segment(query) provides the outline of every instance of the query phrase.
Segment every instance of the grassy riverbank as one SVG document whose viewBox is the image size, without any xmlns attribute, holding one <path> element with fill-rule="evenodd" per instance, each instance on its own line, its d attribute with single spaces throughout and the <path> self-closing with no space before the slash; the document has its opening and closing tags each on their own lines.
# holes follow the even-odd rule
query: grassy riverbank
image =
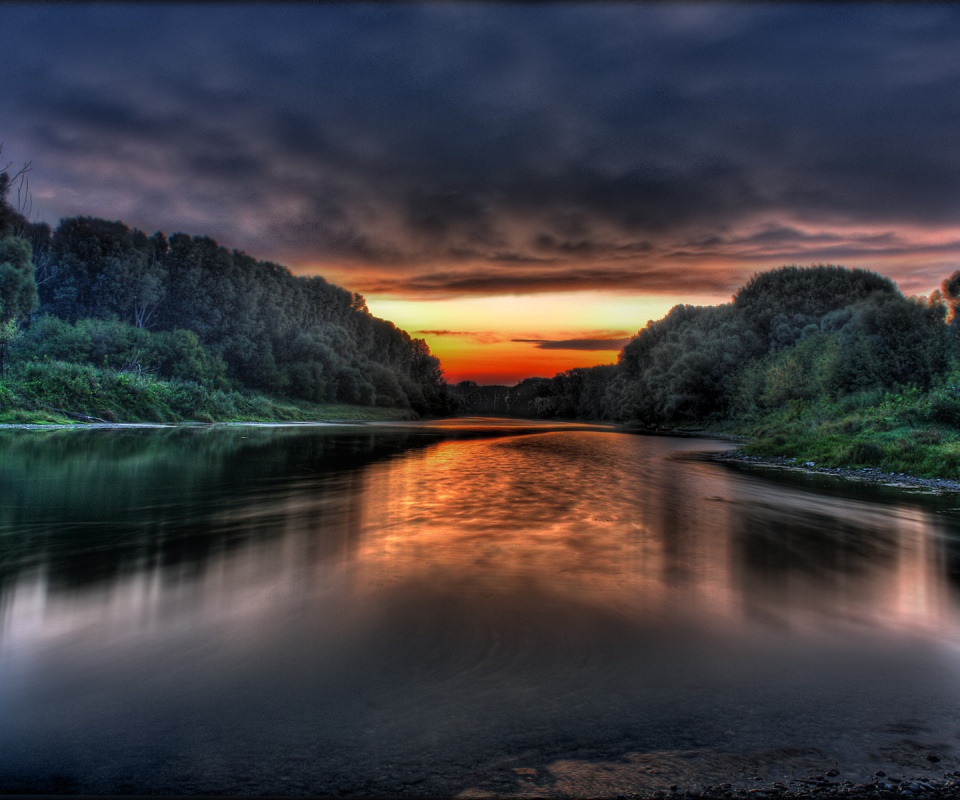
<svg viewBox="0 0 960 800">
<path fill-rule="evenodd" d="M 75 422 L 188 422 L 400 420 L 418 418 L 414 412 L 400 409 L 340 404 L 318 404 L 300 400 L 281 399 L 253 392 L 222 389 L 208 389 L 195 382 L 176 380 L 162 380 L 155 377 L 60 362 L 22 364 L 8 370 L 0 382 L 0 424 L 59 424 Z"/>
<path fill-rule="evenodd" d="M 817 466 L 859 469 L 873 468 L 890 473 L 900 473 L 929 478 L 960 479 L 960 387 L 945 382 L 928 392 L 908 388 L 900 392 L 864 392 L 848 395 L 835 402 L 827 400 L 791 403 L 750 420 L 725 423 L 713 428 L 720 432 L 738 434 L 744 438 L 743 453 L 754 456 L 795 458 L 801 462 L 814 462 Z"/>
</svg>

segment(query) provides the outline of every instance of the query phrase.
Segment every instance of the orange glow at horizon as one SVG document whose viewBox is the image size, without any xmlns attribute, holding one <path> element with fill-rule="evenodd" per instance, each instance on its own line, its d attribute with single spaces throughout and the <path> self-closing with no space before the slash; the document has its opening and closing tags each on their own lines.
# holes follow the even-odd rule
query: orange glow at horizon
<svg viewBox="0 0 960 800">
<path fill-rule="evenodd" d="M 552 377 L 557 373 L 580 367 L 587 367 L 617 363 L 618 351 L 543 350 L 533 344 L 508 342 L 489 345 L 472 345 L 458 346 L 435 336 L 433 343 L 427 338 L 432 353 L 441 359 L 447 383 L 457 383 L 463 380 L 471 380 L 479 384 L 500 384 L 513 385 L 527 377 Z"/>
<path fill-rule="evenodd" d="M 553 377 L 556 373 L 579 367 L 616 363 L 619 349 L 598 350 L 543 348 L 532 342 L 513 341 L 518 339 L 552 341 L 625 338 L 633 336 L 651 320 L 660 319 L 678 302 L 717 302 L 711 298 L 687 298 L 617 294 L 602 292 L 558 293 L 532 295 L 485 297 L 466 297 L 441 300 L 412 300 L 367 296 L 368 307 L 374 315 L 391 321 L 414 337 L 425 339 L 432 353 L 440 358 L 448 383 L 471 380 L 481 384 L 514 384 L 527 377 Z"/>
<path fill-rule="evenodd" d="M 724 303 L 755 274 L 787 264 L 809 265 L 827 263 L 869 270 L 893 279 L 905 295 L 927 295 L 959 266 L 953 256 L 960 243 L 960 229 L 868 226 L 845 227 L 842 223 L 818 224 L 759 217 L 728 242 L 698 250 L 677 251 L 650 261 L 675 272 L 676 279 L 664 284 L 661 275 L 647 291 L 634 286 L 588 290 L 559 289 L 518 294 L 449 294 L 439 299 L 428 294 L 403 294 L 402 281 L 397 283 L 397 293 L 379 294 L 366 288 L 398 279 L 394 271 L 369 265 L 309 264 L 293 270 L 300 274 L 320 274 L 332 282 L 362 293 L 372 314 L 394 323 L 415 338 L 423 338 L 441 361 L 448 383 L 471 380 L 481 384 L 514 384 L 526 377 L 549 377 L 568 369 L 616 363 L 619 350 L 566 349 L 513 340 L 525 339 L 556 343 L 570 340 L 627 338 L 635 335 L 651 321 L 661 319 L 676 304 L 713 305 Z M 774 242 L 751 239 L 751 235 L 774 229 L 776 225 L 790 225 L 802 241 Z M 475 265 L 474 272 L 482 273 L 482 265 Z"/>
</svg>

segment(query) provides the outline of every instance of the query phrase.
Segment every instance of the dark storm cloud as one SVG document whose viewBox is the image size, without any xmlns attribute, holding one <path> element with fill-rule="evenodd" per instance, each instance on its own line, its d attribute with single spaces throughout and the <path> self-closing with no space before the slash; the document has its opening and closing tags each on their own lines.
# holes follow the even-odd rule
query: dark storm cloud
<svg viewBox="0 0 960 800">
<path fill-rule="evenodd" d="M 736 284 L 742 272 L 736 269 L 714 269 L 704 272 L 663 267 L 654 268 L 637 265 L 623 268 L 584 267 L 496 269 L 425 272 L 409 272 L 394 276 L 371 276 L 363 279 L 363 290 L 372 294 L 396 294 L 405 291 L 432 297 L 450 297 L 460 295 L 520 294 L 592 290 L 617 290 L 667 293 L 675 291 L 690 293 L 723 293 Z"/>
<path fill-rule="evenodd" d="M 725 258 L 738 257 L 746 261 L 760 259 L 772 262 L 781 262 L 785 259 L 812 263 L 833 259 L 868 259 L 873 256 L 901 257 L 905 260 L 916 256 L 948 256 L 960 253 L 960 238 L 944 238 L 938 241 L 909 238 L 891 231 L 873 234 L 817 232 L 806 232 L 778 226 L 745 236 L 713 236 L 689 241 L 669 254 L 676 260 L 684 259 Z"/>
<path fill-rule="evenodd" d="M 596 338 L 560 340 L 536 339 L 514 339 L 510 341 L 521 343 L 531 343 L 536 345 L 538 349 L 551 350 L 605 351 L 620 351 L 625 345 L 631 341 L 630 337 L 612 339 Z"/>
<path fill-rule="evenodd" d="M 461 331 L 443 329 L 439 330 L 419 330 L 415 333 L 422 335 L 428 335 L 434 337 L 456 337 L 469 338 L 480 344 L 487 344 L 496 343 L 504 341 L 502 336 L 493 332 L 475 331 Z"/>
<path fill-rule="evenodd" d="M 210 234 L 226 244 L 287 263 L 355 269 L 357 289 L 415 294 L 528 292 L 613 287 L 639 291 L 730 290 L 746 272 L 780 263 L 926 256 L 957 260 L 956 236 L 924 237 L 923 232 L 956 226 L 960 207 L 960 103 L 960 10 L 947 5 L 683 5 L 320 5 L 260 6 L 4 5 L 6 44 L 0 55 L 0 135 L 8 158 L 34 161 L 34 203 L 50 221 L 60 215 L 95 214 L 149 228 Z M 697 261 L 732 264 L 718 274 L 700 271 Z"/>
</svg>

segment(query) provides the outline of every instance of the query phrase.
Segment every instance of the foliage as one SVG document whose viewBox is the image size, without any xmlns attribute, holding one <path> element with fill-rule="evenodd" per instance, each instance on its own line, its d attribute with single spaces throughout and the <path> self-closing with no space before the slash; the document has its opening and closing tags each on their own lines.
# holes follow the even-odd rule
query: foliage
<svg viewBox="0 0 960 800">
<path fill-rule="evenodd" d="M 36 285 L 34 279 L 30 245 L 22 239 L 9 236 L 0 239 L 0 321 L 18 320 L 36 309 L 38 300 Z"/>
<path fill-rule="evenodd" d="M 556 406 L 552 389 L 552 380 L 545 378 L 533 377 L 522 380 L 508 391 L 506 399 L 508 413 L 512 416 L 543 418 L 555 416 Z"/>
<path fill-rule="evenodd" d="M 376 409 L 330 404 L 321 405 L 300 401 L 283 401 L 257 393 L 224 389 L 216 389 L 180 379 L 164 380 L 151 375 L 126 372 L 58 361 L 16 363 L 0 384 L 0 422 L 43 422 L 92 421 L 125 422 L 304 421 L 330 419 L 402 419 L 412 417 L 412 412 L 395 409 Z"/>
<path fill-rule="evenodd" d="M 448 414 L 452 407 L 438 359 L 431 355 L 425 342 L 370 314 L 362 297 L 316 277 L 296 277 L 280 265 L 256 260 L 240 251 L 226 249 L 208 237 L 157 233 L 149 236 L 122 223 L 87 217 L 64 219 L 54 231 L 40 224 L 25 227 L 35 252 L 43 254 L 38 265 L 40 312 L 73 323 L 95 319 L 165 333 L 193 331 L 204 351 L 223 361 L 227 377 L 243 386 L 276 395 L 318 402 L 339 402 L 407 409 L 422 414 Z"/>
<path fill-rule="evenodd" d="M 908 473 L 916 476 L 960 479 L 960 429 L 954 424 L 943 422 L 937 398 L 944 386 L 928 393 L 916 388 L 894 393 L 861 392 L 849 395 L 840 404 L 822 400 L 791 411 L 778 409 L 747 425 L 734 426 L 732 430 L 749 436 L 750 441 L 743 447 L 746 454 L 764 456 L 790 456 L 802 463 L 811 462 L 820 467 L 874 469 L 886 472 Z M 951 420 L 957 405 L 952 401 Z"/>
<path fill-rule="evenodd" d="M 154 332 L 117 321 L 88 319 L 72 324 L 53 316 L 35 318 L 13 349 L 20 361 L 40 361 L 51 360 L 111 367 L 119 371 L 199 382 L 211 389 L 229 388 L 224 361 L 201 345 L 196 334 L 185 330 Z"/>
<path fill-rule="evenodd" d="M 342 403 L 398 409 L 405 415 L 449 413 L 453 408 L 440 365 L 425 342 L 370 314 L 362 297 L 318 278 L 294 277 L 286 268 L 224 248 L 208 237 L 157 233 L 150 236 L 123 223 L 84 216 L 61 220 L 55 231 L 43 223 L 31 223 L 5 198 L 17 175 L 0 172 L 0 375 L 8 347 L 25 362 L 27 371 L 60 362 L 51 379 L 72 373 L 66 364 L 112 369 L 111 385 L 131 377 L 176 379 L 196 388 L 178 392 L 223 392 L 232 384 L 280 396 L 317 403 Z M 179 413 L 175 394 L 169 395 L 171 406 L 156 405 L 156 414 Z M 200 401 L 195 396 L 183 408 L 197 408 Z M 219 411 L 232 415 L 229 402 Z M 83 392 L 70 395 L 83 404 Z M 42 317 L 31 319 L 38 306 Z"/>
<path fill-rule="evenodd" d="M 505 385 L 478 385 L 475 381 L 464 380 L 449 387 L 450 396 L 455 404 L 455 413 L 462 416 L 480 415 L 485 416 L 501 416 L 509 413 L 507 398 L 512 388 Z"/>
<path fill-rule="evenodd" d="M 734 308 L 728 304 L 715 307 L 676 306 L 661 322 L 652 323 L 623 349 L 618 362 L 625 378 L 617 387 L 620 396 L 607 399 L 617 418 L 661 422 L 674 422 L 698 420 L 724 413 L 728 408 L 728 378 L 749 358 L 761 351 L 761 344 L 753 331 L 741 325 Z"/>
<path fill-rule="evenodd" d="M 807 268 L 792 265 L 754 275 L 734 296 L 732 304 L 742 327 L 747 328 L 768 343 L 766 349 L 777 349 L 794 344 L 809 325 L 819 325 L 821 319 L 832 310 L 841 309 L 875 294 L 900 295 L 892 280 L 862 269 L 849 269 L 832 265 L 823 265 Z"/>
<path fill-rule="evenodd" d="M 960 341 L 946 324 L 944 299 L 952 289 L 947 285 L 929 300 L 904 298 L 889 279 L 866 271 L 824 265 L 806 268 L 792 266 L 756 275 L 726 304 L 710 307 L 677 305 L 660 321 L 652 321 L 622 349 L 616 366 L 560 373 L 538 391 L 542 398 L 527 413 L 531 415 L 631 421 L 652 426 L 758 419 L 777 409 L 795 416 L 812 404 L 840 401 L 847 394 L 875 390 L 898 391 L 911 386 L 929 390 L 947 368 L 952 353 Z M 941 415 L 949 416 L 948 401 L 943 399 Z"/>
<path fill-rule="evenodd" d="M 0 238 L 0 377 L 5 371 L 7 348 L 18 338 L 20 321 L 35 309 L 38 301 L 36 284 L 34 279 L 30 245 L 21 239 L 11 236 Z"/>
</svg>

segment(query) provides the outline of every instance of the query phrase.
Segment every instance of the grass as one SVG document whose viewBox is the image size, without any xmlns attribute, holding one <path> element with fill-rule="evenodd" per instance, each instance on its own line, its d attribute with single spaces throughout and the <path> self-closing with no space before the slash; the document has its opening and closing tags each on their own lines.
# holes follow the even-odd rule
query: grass
<svg viewBox="0 0 960 800">
<path fill-rule="evenodd" d="M 914 389 L 888 393 L 868 392 L 847 396 L 836 402 L 823 401 L 793 404 L 754 419 L 725 426 L 727 432 L 738 433 L 748 440 L 742 449 L 747 455 L 792 457 L 802 461 L 811 461 L 819 466 L 861 469 L 872 468 L 887 472 L 960 480 L 960 430 L 957 426 L 954 391 L 947 385 L 927 393 Z"/>
<path fill-rule="evenodd" d="M 169 380 L 61 362 L 24 363 L 10 369 L 0 381 L 0 424 L 57 424 L 98 421 L 115 422 L 197 422 L 375 421 L 413 419 L 418 415 L 409 410 L 337 404 L 319 404 L 243 391 L 208 389 L 194 382 Z"/>
</svg>

